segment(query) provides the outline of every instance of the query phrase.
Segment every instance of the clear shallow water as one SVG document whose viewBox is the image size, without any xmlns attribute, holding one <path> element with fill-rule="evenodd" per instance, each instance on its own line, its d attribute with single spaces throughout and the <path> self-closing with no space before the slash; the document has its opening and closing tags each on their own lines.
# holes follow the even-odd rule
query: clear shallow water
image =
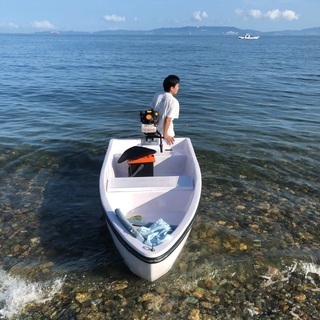
<svg viewBox="0 0 320 320">
<path fill-rule="evenodd" d="M 320 39 L 316 37 L 262 37 L 257 41 L 239 41 L 233 37 L 183 37 L 0 35 L 0 97 L 0 169 L 1 229 L 0 266 L 6 276 L 13 275 L 40 284 L 63 279 L 74 295 L 80 287 L 82 291 L 120 281 L 128 281 L 128 298 L 134 292 L 138 295 L 155 288 L 130 274 L 123 264 L 102 221 L 98 187 L 99 173 L 109 139 L 113 137 L 136 137 L 139 133 L 139 112 L 148 106 L 155 91 L 160 90 L 162 81 L 167 74 L 176 73 L 182 80 L 178 98 L 181 105 L 181 117 L 174 123 L 179 136 L 189 136 L 193 141 L 203 174 L 203 193 L 196 222 L 179 262 L 160 282 L 177 301 L 185 298 L 174 294 L 182 283 L 192 291 L 205 279 L 229 278 L 235 273 L 249 278 L 266 272 L 272 267 L 282 270 L 299 262 L 300 267 L 309 262 L 316 271 L 319 264 L 319 253 L 320 119 L 319 101 L 320 93 Z M 137 301 L 128 299 L 128 306 Z M 2 297 L 1 308 L 6 299 Z M 121 307 L 120 301 L 114 308 Z M 61 311 L 65 305 L 56 308 Z"/>
</svg>

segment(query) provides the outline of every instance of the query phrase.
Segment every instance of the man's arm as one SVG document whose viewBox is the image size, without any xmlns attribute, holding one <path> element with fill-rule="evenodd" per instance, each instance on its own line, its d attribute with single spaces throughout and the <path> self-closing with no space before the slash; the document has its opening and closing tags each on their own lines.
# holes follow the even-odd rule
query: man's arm
<svg viewBox="0 0 320 320">
<path fill-rule="evenodd" d="M 164 131 L 163 137 L 166 141 L 168 145 L 172 145 L 173 144 L 175 140 L 174 137 L 168 135 L 168 130 L 170 125 L 172 121 L 172 118 L 166 117 L 164 123 L 164 129 L 163 133 Z"/>
</svg>

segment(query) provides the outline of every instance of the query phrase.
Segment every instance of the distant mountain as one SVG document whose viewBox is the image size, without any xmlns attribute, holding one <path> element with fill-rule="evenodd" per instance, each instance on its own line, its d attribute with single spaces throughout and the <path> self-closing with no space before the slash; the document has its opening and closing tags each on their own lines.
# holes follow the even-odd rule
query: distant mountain
<svg viewBox="0 0 320 320">
<path fill-rule="evenodd" d="M 258 34 L 262 34 L 261 32 L 252 30 L 243 30 L 238 28 L 232 27 L 223 27 L 213 26 L 203 27 L 205 26 L 200 27 L 196 27 L 186 26 L 187 27 L 171 28 L 162 28 L 144 31 L 134 31 L 122 30 L 108 31 L 110 30 L 105 31 L 95 32 L 95 34 L 135 34 L 158 35 L 236 35 L 241 34 L 247 32 Z"/>
<path fill-rule="evenodd" d="M 133 31 L 125 30 L 103 31 L 96 32 L 93 34 L 138 34 L 161 35 L 241 35 L 247 33 L 258 35 L 320 35 L 320 27 L 300 30 L 289 30 L 269 32 L 262 32 L 257 30 L 249 29 L 241 29 L 234 27 L 207 26 L 196 27 L 185 26 L 187 27 L 173 28 L 163 28 L 155 29 L 147 31 Z"/>
<path fill-rule="evenodd" d="M 270 32 L 266 32 L 262 34 L 266 35 L 290 35 L 295 36 L 300 35 L 307 36 L 320 35 L 320 27 L 315 27 L 317 28 L 311 28 L 299 30 L 289 30 Z"/>
<path fill-rule="evenodd" d="M 171 28 L 162 28 L 150 30 L 109 30 L 93 32 L 92 33 L 86 32 L 64 31 L 39 32 L 42 34 L 84 34 L 107 35 L 166 35 L 170 36 L 179 35 L 213 35 L 211 36 L 220 35 L 242 35 L 248 33 L 255 35 L 260 35 L 277 36 L 281 35 L 290 36 L 314 36 L 312 35 L 320 36 L 320 27 L 311 28 L 299 30 L 288 30 L 268 32 L 262 32 L 257 30 L 249 29 L 241 29 L 234 27 L 206 26 L 197 27 L 185 26 L 187 27 Z"/>
</svg>

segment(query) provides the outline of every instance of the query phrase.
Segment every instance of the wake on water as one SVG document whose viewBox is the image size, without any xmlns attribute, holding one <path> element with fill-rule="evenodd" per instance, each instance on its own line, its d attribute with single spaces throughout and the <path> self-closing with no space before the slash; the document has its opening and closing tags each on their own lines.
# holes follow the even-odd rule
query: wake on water
<svg viewBox="0 0 320 320">
<path fill-rule="evenodd" d="M 0 319 L 9 319 L 15 315 L 20 313 L 26 305 L 32 302 L 43 303 L 51 299 L 56 293 L 60 291 L 64 283 L 64 279 L 57 279 L 51 282 L 37 283 L 28 282 L 21 278 L 11 276 L 4 271 L 5 270 L 0 269 Z"/>
</svg>

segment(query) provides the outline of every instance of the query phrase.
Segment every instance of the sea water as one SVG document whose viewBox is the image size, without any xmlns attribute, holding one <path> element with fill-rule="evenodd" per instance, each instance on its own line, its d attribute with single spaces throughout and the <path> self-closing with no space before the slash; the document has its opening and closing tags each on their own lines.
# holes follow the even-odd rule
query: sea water
<svg viewBox="0 0 320 320">
<path fill-rule="evenodd" d="M 286 304 L 279 285 L 290 283 L 284 275 L 293 274 L 300 286 L 289 286 L 293 304 L 277 309 L 276 315 L 290 316 L 304 312 L 312 318 L 317 306 L 312 299 L 319 300 L 319 283 L 312 277 L 310 293 L 298 276 L 319 274 L 320 168 L 320 37 L 262 37 L 256 41 L 240 41 L 234 36 L 108 36 L 86 35 L 9 35 L 1 34 L 0 113 L 0 261 L 1 272 L 0 293 L 1 317 L 57 318 L 104 314 L 130 314 L 132 319 L 147 314 L 151 320 L 165 317 L 184 318 L 198 312 L 204 317 L 228 318 L 240 311 L 249 316 L 262 316 L 266 305 L 257 306 L 256 293 L 264 295 L 268 305 Z M 110 138 L 135 138 L 141 136 L 139 112 L 149 108 L 154 92 L 162 90 L 162 80 L 169 74 L 177 74 L 181 80 L 179 93 L 180 115 L 174 122 L 177 135 L 191 137 L 200 164 L 203 178 L 203 191 L 194 226 L 181 256 L 170 272 L 155 284 L 149 284 L 131 274 L 114 247 L 103 220 L 98 187 L 99 173 Z M 294 298 L 302 287 L 307 297 L 300 301 Z M 269 280 L 276 293 L 272 296 L 265 285 Z M 147 291 L 153 295 L 154 306 L 144 295 Z M 248 296 L 236 294 L 238 290 L 252 294 Z"/>
</svg>

